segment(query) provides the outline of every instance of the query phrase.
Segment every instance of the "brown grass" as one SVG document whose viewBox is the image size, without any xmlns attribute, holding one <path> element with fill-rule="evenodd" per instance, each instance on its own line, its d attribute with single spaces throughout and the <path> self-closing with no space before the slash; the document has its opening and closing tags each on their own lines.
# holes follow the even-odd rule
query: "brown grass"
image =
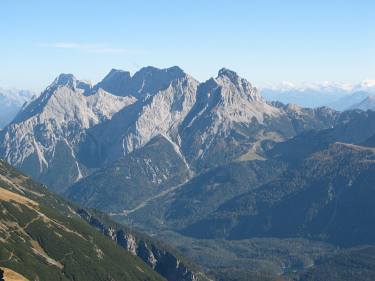
<svg viewBox="0 0 375 281">
<path fill-rule="evenodd" d="M 7 281 L 29 281 L 29 280 L 20 274 L 10 269 L 6 268 L 1 268 L 4 272 L 4 280 Z"/>
<path fill-rule="evenodd" d="M 38 203 L 30 199 L 16 193 L 10 191 L 6 189 L 0 187 L 0 200 L 5 201 L 11 202 L 12 201 L 21 204 L 26 205 L 31 208 L 33 209 L 37 207 L 38 205 Z"/>
</svg>

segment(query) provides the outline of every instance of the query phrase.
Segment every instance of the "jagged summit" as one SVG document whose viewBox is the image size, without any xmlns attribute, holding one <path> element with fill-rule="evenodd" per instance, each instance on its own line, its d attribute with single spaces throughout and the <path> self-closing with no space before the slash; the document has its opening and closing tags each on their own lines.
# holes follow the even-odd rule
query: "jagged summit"
<svg viewBox="0 0 375 281">
<path fill-rule="evenodd" d="M 128 95 L 127 90 L 128 86 L 131 81 L 131 77 L 130 72 L 122 70 L 115 69 L 111 69 L 111 71 L 106 75 L 102 81 L 97 84 L 94 88 L 94 91 L 99 88 L 101 88 L 106 91 L 119 96 L 124 96 Z"/>
<path fill-rule="evenodd" d="M 95 92 L 100 88 L 112 94 L 119 96 L 132 96 L 141 99 L 150 95 L 153 95 L 160 91 L 168 88 L 174 80 L 189 79 L 197 81 L 178 66 L 174 66 L 167 68 L 159 68 L 152 66 L 148 66 L 140 69 L 132 76 L 129 71 L 113 69 L 91 90 Z M 233 92 L 245 92 L 249 93 L 253 100 L 260 100 L 261 98 L 256 88 L 252 86 L 250 82 L 240 76 L 234 71 L 227 68 L 221 68 L 216 78 L 212 78 L 203 83 L 205 87 L 215 87 L 218 85 L 224 88 L 233 86 L 236 88 Z M 63 79 L 70 74 L 64 74 Z"/>
<path fill-rule="evenodd" d="M 67 86 L 71 86 L 69 85 L 75 84 L 73 83 L 77 80 L 76 77 L 72 74 L 68 74 L 62 73 L 53 81 L 52 85 Z"/>
<path fill-rule="evenodd" d="M 137 72 L 136 72 L 132 78 L 132 91 L 136 97 L 142 98 L 150 94 L 152 95 L 158 92 L 167 88 L 172 82 L 177 80 L 186 78 L 187 74 L 180 68 L 176 66 L 168 68 L 162 69 L 157 68 L 152 66 L 142 68 Z"/>
<path fill-rule="evenodd" d="M 50 90 L 54 91 L 53 90 L 59 87 L 63 87 L 64 86 L 70 88 L 74 88 L 81 89 L 85 91 L 89 90 L 91 87 L 91 83 L 86 81 L 79 80 L 72 74 L 68 74 L 62 73 L 56 78 L 55 79 L 47 89 L 47 91 Z"/>
<path fill-rule="evenodd" d="M 94 87 L 94 91 L 100 88 L 112 94 L 119 96 L 133 96 L 137 98 L 143 98 L 148 95 L 152 95 L 158 92 L 158 91 L 166 89 L 173 81 L 187 77 L 187 74 L 182 69 L 177 66 L 163 69 L 151 66 L 141 68 L 132 77 L 128 71 L 113 69 L 105 76 L 105 78 Z"/>
<path fill-rule="evenodd" d="M 72 93 L 76 94 L 78 93 L 82 94 L 87 93 L 93 88 L 90 82 L 79 80 L 72 74 L 67 74 L 63 73 L 54 79 L 54 80 L 41 94 L 40 96 L 34 99 L 29 103 L 24 105 L 21 110 L 14 119 L 13 122 L 17 123 L 25 120 L 42 112 L 52 97 L 60 96 L 58 99 L 62 98 L 61 96 L 67 96 Z M 66 105 L 67 102 L 63 100 L 60 101 L 61 105 Z"/>
<path fill-rule="evenodd" d="M 259 102 L 263 103 L 264 102 L 257 88 L 253 87 L 251 83 L 244 78 L 240 77 L 236 72 L 226 68 L 219 69 L 218 76 L 214 79 L 221 88 L 221 95 L 223 99 L 230 103 L 234 103 L 240 101 L 237 99 L 245 99 L 250 102 Z"/>
<path fill-rule="evenodd" d="M 176 66 L 174 66 L 166 68 L 161 69 L 153 66 L 142 67 L 138 72 L 136 72 L 134 76 L 138 75 L 136 74 L 143 75 L 159 75 L 163 73 L 167 74 L 171 76 L 178 77 L 182 77 L 186 75 L 186 74 L 180 67 Z"/>
<path fill-rule="evenodd" d="M 68 177 L 61 179 L 61 186 L 65 185 L 70 179 L 79 179 L 84 175 L 75 155 L 74 144 L 78 143 L 85 130 L 109 119 L 122 108 L 134 102 L 134 98 L 114 96 L 100 89 L 95 92 L 91 92 L 91 85 L 86 82 L 78 80 L 71 74 L 60 74 L 41 95 L 22 109 L 13 121 L 1 132 L 0 139 L 15 138 L 16 142 L 9 143 L 1 142 L 0 149 L 8 162 L 26 170 L 26 167 L 32 167 L 31 175 L 49 184 L 47 178 L 59 178 L 60 174 L 49 175 L 50 170 L 59 158 L 59 151 L 70 151 L 70 153 L 63 156 L 65 163 L 70 163 Z M 14 149 L 13 153 L 9 152 Z"/>
<path fill-rule="evenodd" d="M 125 76 L 131 76 L 129 71 L 122 70 L 120 69 L 112 68 L 109 73 L 108 73 L 106 77 L 108 77 L 112 75 L 123 74 Z"/>
<path fill-rule="evenodd" d="M 230 79 L 233 83 L 239 79 L 240 78 L 238 74 L 235 71 L 225 68 L 226 67 L 222 68 L 218 71 L 218 77 L 226 77 Z"/>
<path fill-rule="evenodd" d="M 221 81 L 225 81 L 227 85 L 229 83 L 230 83 L 235 85 L 240 91 L 241 89 L 239 88 L 243 87 L 242 88 L 246 87 L 248 88 L 247 90 L 251 89 L 253 87 L 250 82 L 246 80 L 247 79 L 240 77 L 235 71 L 225 68 L 223 68 L 219 70 L 216 80 Z"/>
<path fill-rule="evenodd" d="M 121 78 L 125 80 L 130 80 L 131 76 L 129 71 L 127 71 L 119 69 L 113 69 L 115 68 L 111 69 L 109 73 L 103 78 L 102 82 L 104 81 L 108 82 Z"/>
</svg>

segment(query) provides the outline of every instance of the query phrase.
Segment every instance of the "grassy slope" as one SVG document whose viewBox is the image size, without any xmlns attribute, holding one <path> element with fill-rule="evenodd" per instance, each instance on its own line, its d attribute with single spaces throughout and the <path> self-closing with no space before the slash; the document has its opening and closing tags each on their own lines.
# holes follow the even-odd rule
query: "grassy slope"
<svg viewBox="0 0 375 281">
<path fill-rule="evenodd" d="M 0 162 L 0 193 L 0 267 L 10 268 L 31 280 L 130 280 L 164 280 L 149 268 L 138 258 L 133 256 L 119 247 L 113 242 L 102 235 L 77 216 L 65 201 L 47 192 L 45 188 L 35 183 L 4 163 Z"/>
</svg>

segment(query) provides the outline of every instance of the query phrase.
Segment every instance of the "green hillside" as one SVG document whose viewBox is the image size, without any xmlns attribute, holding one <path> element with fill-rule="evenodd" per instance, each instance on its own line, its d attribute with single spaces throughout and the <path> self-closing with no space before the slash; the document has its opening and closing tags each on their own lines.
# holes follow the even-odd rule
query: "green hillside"
<svg viewBox="0 0 375 281">
<path fill-rule="evenodd" d="M 0 160 L 0 266 L 5 272 L 13 271 L 21 275 L 28 280 L 77 280 L 81 281 L 88 280 L 118 281 L 123 280 L 164 280 L 158 274 L 153 271 L 137 257 L 133 256 L 100 233 L 80 218 L 69 204 L 63 200 L 47 192 L 46 188 L 37 184 Z"/>
</svg>

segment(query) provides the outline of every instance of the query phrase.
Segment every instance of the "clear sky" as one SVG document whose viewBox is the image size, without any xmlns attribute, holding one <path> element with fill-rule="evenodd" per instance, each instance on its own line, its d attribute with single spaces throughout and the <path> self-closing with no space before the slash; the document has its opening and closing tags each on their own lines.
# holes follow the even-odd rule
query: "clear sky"
<svg viewBox="0 0 375 281">
<path fill-rule="evenodd" d="M 358 82 L 365 79 L 375 79 L 375 0 L 369 0 L 233 0 L 134 0 L 130 1 L 110 0 L 60 0 L 0 0 L 0 87 L 14 87 L 42 90 L 61 72 L 74 74 L 79 78 L 97 82 L 112 68 L 119 68 L 133 72 L 143 66 L 151 65 L 159 67 L 178 65 L 200 81 L 216 75 L 218 69 L 224 66 L 234 70 L 258 86 L 268 85 L 286 80 L 295 82 L 325 80 L 349 82 Z"/>
</svg>

